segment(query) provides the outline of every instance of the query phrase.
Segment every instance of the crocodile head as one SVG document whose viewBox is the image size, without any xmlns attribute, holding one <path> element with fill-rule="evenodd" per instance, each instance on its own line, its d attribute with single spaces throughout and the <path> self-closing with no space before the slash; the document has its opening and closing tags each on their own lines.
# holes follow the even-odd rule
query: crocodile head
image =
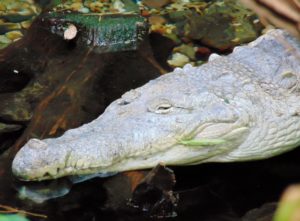
<svg viewBox="0 0 300 221">
<path fill-rule="evenodd" d="M 206 83 L 201 83 L 189 75 L 197 69 L 188 65 L 183 69 L 178 69 L 171 73 L 154 80 L 141 87 L 126 93 L 119 99 L 110 104 L 103 114 L 97 119 L 79 128 L 67 131 L 64 135 L 59 138 L 40 140 L 31 140 L 19 151 L 13 162 L 13 173 L 24 180 L 41 180 L 76 174 L 101 173 L 115 172 L 152 167 L 161 162 L 170 165 L 188 165 L 195 164 L 205 161 L 213 161 L 232 149 L 237 148 L 244 140 L 244 135 L 248 135 L 248 115 L 222 97 L 217 96 L 214 92 L 209 90 Z"/>
<path fill-rule="evenodd" d="M 70 175 L 77 175 L 93 173 L 106 173 L 154 167 L 157 163 L 164 163 L 168 165 L 190 165 L 205 162 L 243 161 L 248 160 L 263 159 L 277 155 L 292 149 L 300 145 L 299 88 L 299 42 L 280 31 L 275 30 L 246 46 L 238 48 L 231 54 L 226 57 L 214 58 L 202 66 L 194 68 L 189 65 L 151 81 L 141 87 L 126 93 L 119 99 L 110 104 L 102 115 L 90 123 L 68 131 L 62 136 L 58 138 L 39 140 L 30 140 L 17 154 L 12 165 L 14 174 L 22 179 L 31 180 L 38 180 L 55 178 Z"/>
</svg>

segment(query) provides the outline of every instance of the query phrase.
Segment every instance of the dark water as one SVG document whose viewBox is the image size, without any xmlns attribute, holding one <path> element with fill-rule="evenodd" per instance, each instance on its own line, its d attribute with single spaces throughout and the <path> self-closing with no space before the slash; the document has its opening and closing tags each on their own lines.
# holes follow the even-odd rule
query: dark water
<svg viewBox="0 0 300 221">
<path fill-rule="evenodd" d="M 215 164 L 206 164 L 195 166 L 173 168 L 176 176 L 177 182 L 174 190 L 179 193 L 179 202 L 176 211 L 178 216 L 167 220 L 202 220 L 206 221 L 215 220 L 242 220 L 242 217 L 249 211 L 267 204 L 278 200 L 283 190 L 289 185 L 300 181 L 300 164 L 299 160 L 300 152 L 300 148 L 289 153 L 267 160 L 243 163 Z M 5 203 L 11 206 L 15 206 L 29 211 L 44 214 L 48 216 L 47 220 L 55 221 L 60 220 L 72 220 L 76 221 L 95 220 L 154 220 L 148 216 L 147 212 L 141 212 L 126 205 L 127 201 L 130 196 L 130 186 L 126 185 L 126 177 L 121 174 L 107 178 L 97 178 L 75 185 L 68 184 L 71 189 L 70 193 L 63 197 L 50 200 L 42 204 L 36 204 L 28 200 L 23 200 L 17 199 L 15 189 L 22 184 L 16 181 L 10 189 L 11 199 Z M 254 216 L 264 216 L 268 215 L 271 216 L 276 204 L 270 206 L 266 206 Z M 65 184 L 66 180 L 60 180 L 58 186 Z M 42 220 L 39 218 L 31 217 L 31 220 Z M 260 217 L 252 218 L 250 220 L 255 220 Z M 45 186 L 49 185 L 49 182 L 45 182 Z M 1 194 L 7 194 L 2 191 Z"/>
</svg>

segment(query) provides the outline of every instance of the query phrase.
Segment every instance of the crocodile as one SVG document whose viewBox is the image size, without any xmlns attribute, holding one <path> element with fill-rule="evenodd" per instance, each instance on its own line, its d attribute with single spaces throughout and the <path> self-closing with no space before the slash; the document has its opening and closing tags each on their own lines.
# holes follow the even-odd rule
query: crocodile
<svg viewBox="0 0 300 221">
<path fill-rule="evenodd" d="M 212 55 L 207 63 L 195 68 L 188 64 L 182 68 L 176 68 L 173 72 L 161 76 L 147 83 L 143 86 L 129 91 L 108 106 L 103 114 L 93 121 L 78 128 L 66 131 L 61 137 L 44 139 L 30 139 L 17 153 L 12 164 L 12 170 L 15 176 L 23 180 L 41 180 L 58 178 L 63 176 L 99 173 L 108 173 L 150 168 L 160 163 L 167 165 L 192 165 L 209 162 L 233 162 L 266 159 L 278 155 L 296 148 L 300 143 L 300 42 L 281 29 L 277 29 L 268 32 L 247 45 L 236 47 L 232 53 L 226 56 Z"/>
</svg>

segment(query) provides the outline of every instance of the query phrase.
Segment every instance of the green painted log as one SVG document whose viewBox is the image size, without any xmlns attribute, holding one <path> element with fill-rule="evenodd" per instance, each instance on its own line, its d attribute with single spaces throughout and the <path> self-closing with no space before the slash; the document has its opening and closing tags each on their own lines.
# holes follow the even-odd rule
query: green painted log
<svg viewBox="0 0 300 221">
<path fill-rule="evenodd" d="M 93 47 L 93 51 L 97 53 L 101 53 L 121 51 L 127 51 L 136 50 L 144 39 L 148 32 L 148 25 L 146 19 L 136 14 L 106 14 L 106 15 L 95 13 L 91 13 L 61 12 L 50 12 L 45 14 L 44 19 L 45 27 L 48 27 L 50 32 L 66 39 L 67 40 L 66 34 L 73 27 L 75 34 L 71 40 L 75 42 L 77 46 L 84 47 Z"/>
</svg>

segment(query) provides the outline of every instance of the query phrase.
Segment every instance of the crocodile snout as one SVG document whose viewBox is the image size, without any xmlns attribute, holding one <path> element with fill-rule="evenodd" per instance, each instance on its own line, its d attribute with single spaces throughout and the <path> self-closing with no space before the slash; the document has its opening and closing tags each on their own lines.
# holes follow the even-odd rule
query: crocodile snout
<svg viewBox="0 0 300 221">
<path fill-rule="evenodd" d="M 49 146 L 47 142 L 36 139 L 30 139 L 25 145 L 16 155 L 14 159 L 12 164 L 12 168 L 13 174 L 17 177 L 22 180 L 38 180 L 54 178 L 59 174 L 61 167 L 64 162 L 64 155 L 65 155 L 63 151 L 59 152 L 57 147 L 53 146 Z"/>
</svg>

